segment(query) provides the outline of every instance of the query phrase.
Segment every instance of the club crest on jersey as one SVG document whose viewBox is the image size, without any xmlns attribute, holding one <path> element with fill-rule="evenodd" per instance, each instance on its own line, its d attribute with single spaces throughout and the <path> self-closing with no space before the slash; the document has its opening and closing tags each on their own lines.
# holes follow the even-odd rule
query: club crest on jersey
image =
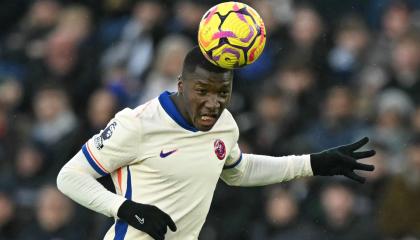
<svg viewBox="0 0 420 240">
<path fill-rule="evenodd" d="M 218 139 L 214 141 L 214 149 L 215 153 L 219 160 L 223 160 L 224 159 L 226 154 L 226 150 L 225 145 L 223 141 L 219 139 Z"/>
<path fill-rule="evenodd" d="M 94 144 L 97 149 L 100 150 L 104 147 L 103 142 L 111 137 L 114 131 L 117 124 L 116 122 L 113 122 L 104 129 L 100 135 L 94 138 Z"/>
</svg>

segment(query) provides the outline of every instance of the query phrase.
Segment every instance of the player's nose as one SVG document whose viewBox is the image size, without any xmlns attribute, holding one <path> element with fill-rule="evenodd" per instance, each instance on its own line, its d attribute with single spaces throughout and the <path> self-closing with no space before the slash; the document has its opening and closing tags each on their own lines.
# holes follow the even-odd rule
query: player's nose
<svg viewBox="0 0 420 240">
<path fill-rule="evenodd" d="M 213 95 L 209 95 L 209 96 L 206 100 L 205 104 L 203 105 L 208 109 L 212 111 L 212 112 L 215 111 L 219 110 L 219 109 L 221 105 L 217 95 L 215 94 L 211 94 Z"/>
</svg>

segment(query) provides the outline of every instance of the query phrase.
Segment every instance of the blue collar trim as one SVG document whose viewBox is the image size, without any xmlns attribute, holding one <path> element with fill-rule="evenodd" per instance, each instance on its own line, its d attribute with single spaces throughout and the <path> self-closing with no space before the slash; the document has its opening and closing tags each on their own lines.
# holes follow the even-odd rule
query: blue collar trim
<svg viewBox="0 0 420 240">
<path fill-rule="evenodd" d="M 160 103 L 162 107 L 169 116 L 179 125 L 185 129 L 193 132 L 197 132 L 198 130 L 193 126 L 187 122 L 187 121 L 181 114 L 170 97 L 171 93 L 167 91 L 165 91 L 158 98 Z"/>
</svg>

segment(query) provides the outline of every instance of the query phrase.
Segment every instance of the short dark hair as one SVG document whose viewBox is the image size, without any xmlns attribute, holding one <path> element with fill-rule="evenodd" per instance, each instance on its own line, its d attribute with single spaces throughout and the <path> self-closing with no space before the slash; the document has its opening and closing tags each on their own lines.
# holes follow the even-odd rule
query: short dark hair
<svg viewBox="0 0 420 240">
<path fill-rule="evenodd" d="M 195 71 L 197 67 L 200 67 L 210 72 L 219 73 L 232 72 L 232 76 L 233 74 L 233 70 L 222 68 L 215 65 L 206 59 L 197 45 L 188 52 L 184 60 L 183 65 L 182 76 L 185 76 Z"/>
</svg>

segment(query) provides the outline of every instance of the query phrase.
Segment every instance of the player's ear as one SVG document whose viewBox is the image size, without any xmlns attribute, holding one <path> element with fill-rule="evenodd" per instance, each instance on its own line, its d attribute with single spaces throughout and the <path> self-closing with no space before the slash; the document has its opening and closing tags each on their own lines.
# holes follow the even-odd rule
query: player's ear
<svg viewBox="0 0 420 240">
<path fill-rule="evenodd" d="M 183 87 L 184 89 L 183 81 L 181 75 L 179 75 L 177 79 L 178 79 L 177 83 L 178 89 L 178 93 L 182 95 L 183 93 Z"/>
</svg>

